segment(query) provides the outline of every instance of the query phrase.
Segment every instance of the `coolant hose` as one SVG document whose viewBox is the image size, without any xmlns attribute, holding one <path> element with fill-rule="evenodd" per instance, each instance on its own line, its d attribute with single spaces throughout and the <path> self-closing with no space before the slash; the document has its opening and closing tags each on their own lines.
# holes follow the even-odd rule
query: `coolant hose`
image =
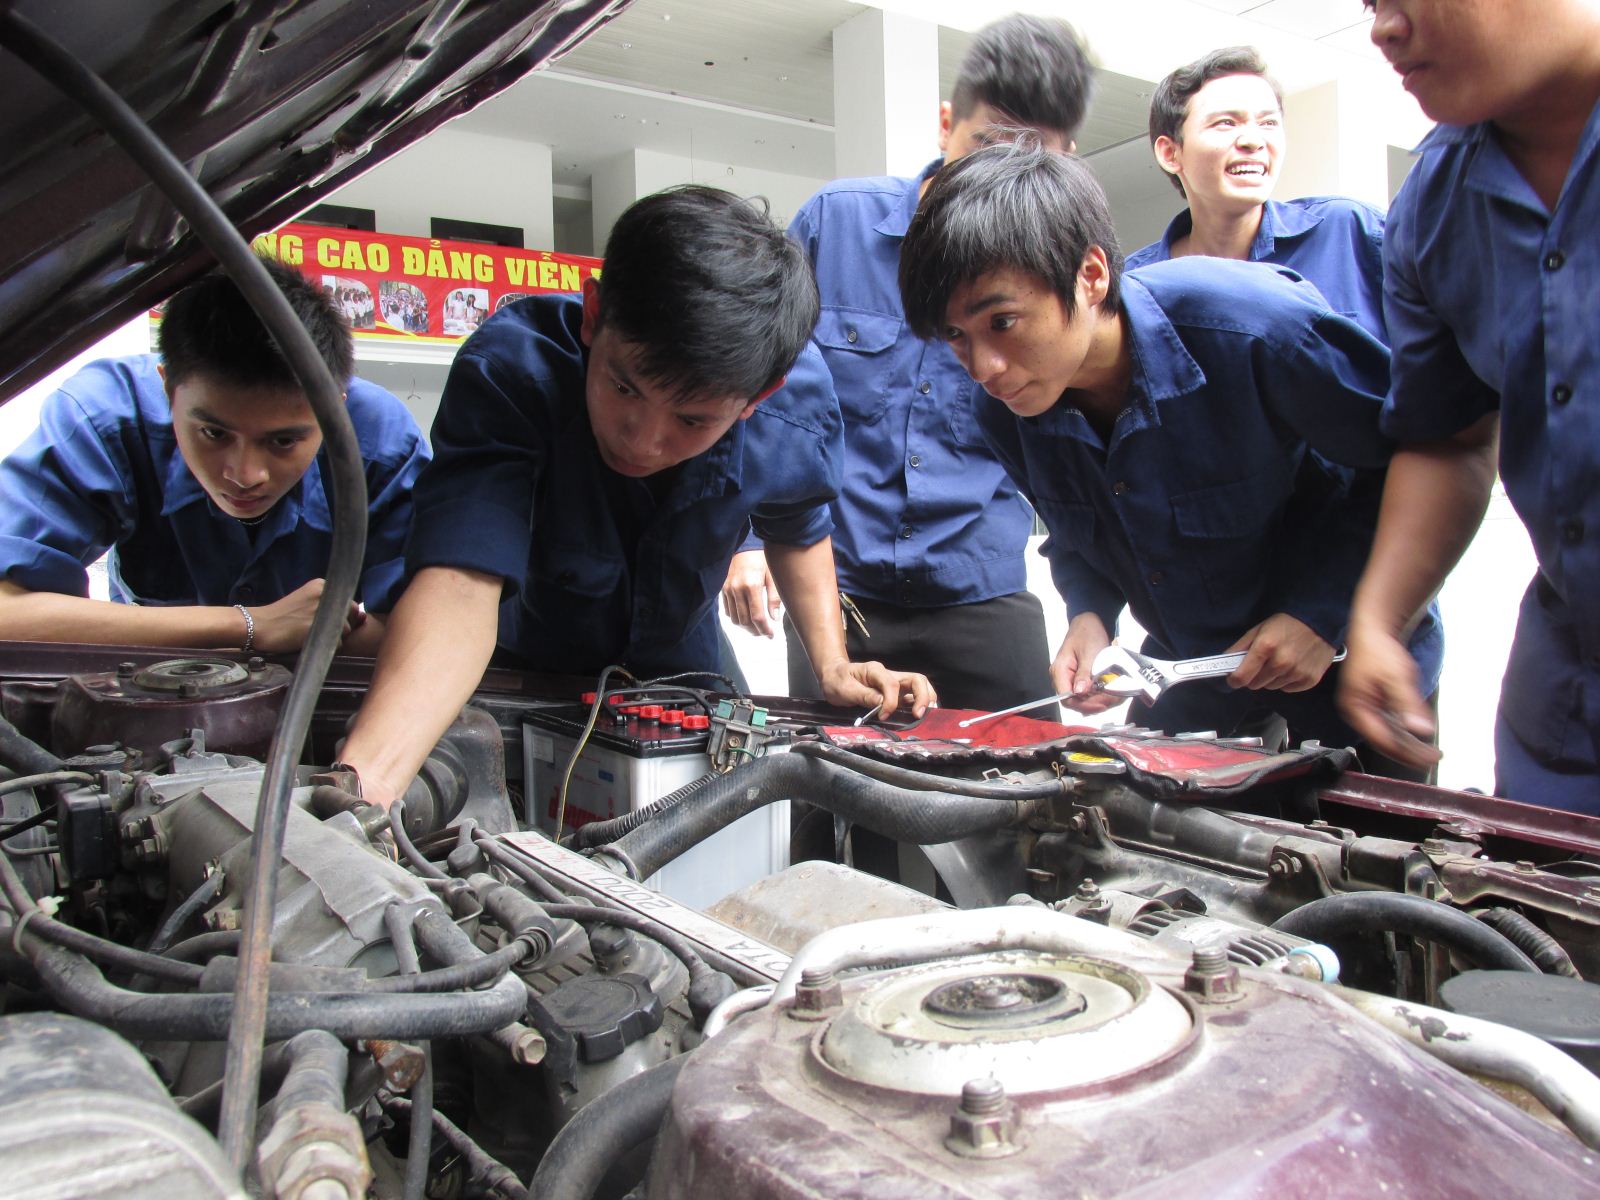
<svg viewBox="0 0 1600 1200">
<path fill-rule="evenodd" d="M 0 764 L 20 775 L 35 775 L 58 772 L 65 768 L 62 760 L 21 733 L 12 723 L 0 716 Z"/>
<path fill-rule="evenodd" d="M 1574 978 L 1582 977 L 1564 948 L 1551 936 L 1515 909 L 1498 907 L 1475 913 L 1476 919 L 1504 936 L 1533 959 L 1543 972 Z"/>
<path fill-rule="evenodd" d="M 638 1075 L 622 1080 L 582 1109 L 555 1136 L 534 1175 L 529 1194 L 532 1200 L 590 1200 L 608 1171 L 625 1153 L 657 1134 L 667 1111 L 676 1079 L 688 1056 L 682 1055 L 659 1064 Z"/>
<path fill-rule="evenodd" d="M 708 773 L 693 780 L 674 791 L 645 806 L 611 819 L 587 823 L 575 832 L 575 846 L 581 850 L 615 841 L 661 813 L 676 806 L 705 788 L 716 776 Z"/>
<path fill-rule="evenodd" d="M 343 1040 L 379 1037 L 408 1040 L 450 1037 L 492 1032 L 521 1018 L 528 999 L 521 979 L 507 973 L 491 988 L 479 991 L 395 995 L 363 992 L 270 992 L 266 1012 L 266 1036 L 273 1041 L 288 1038 L 308 1029 L 322 1029 Z M 46 989 L 67 1011 L 104 1025 L 128 1038 L 167 1041 L 226 1041 L 235 1012 L 232 993 L 143 994 L 116 987 L 87 959 L 57 946 L 32 940 L 25 946 Z"/>
<path fill-rule="evenodd" d="M 1356 892 L 1323 897 L 1297 908 L 1274 923 L 1271 928 L 1319 942 L 1329 942 L 1342 936 L 1375 931 L 1403 934 L 1434 942 L 1453 950 L 1482 968 L 1540 973 L 1537 965 L 1512 942 L 1483 923 L 1440 902 L 1405 894 L 1382 892 Z"/>
<path fill-rule="evenodd" d="M 287 1043 L 286 1052 L 291 1064 L 276 1097 L 275 1110 L 280 1116 L 291 1109 L 306 1104 L 319 1103 L 340 1111 L 345 1109 L 345 1088 L 349 1067 L 349 1054 L 343 1043 L 325 1030 L 313 1029 L 300 1033 Z"/>
<path fill-rule="evenodd" d="M 765 757 L 712 779 L 704 789 L 621 838 L 613 847 L 635 867 L 641 880 L 650 876 L 705 839 L 753 811 L 782 799 L 800 799 L 900 842 L 929 846 L 1015 826 L 1025 817 L 1026 794 L 1015 800 L 952 795 L 940 791 L 907 789 L 884 783 L 850 768 L 819 758 L 794 752 Z"/>
</svg>

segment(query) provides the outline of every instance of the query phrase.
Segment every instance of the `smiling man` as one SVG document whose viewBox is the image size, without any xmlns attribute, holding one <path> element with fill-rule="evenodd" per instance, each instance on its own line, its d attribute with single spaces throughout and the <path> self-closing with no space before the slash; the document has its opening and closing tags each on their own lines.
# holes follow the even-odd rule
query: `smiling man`
<svg viewBox="0 0 1600 1200">
<path fill-rule="evenodd" d="M 1382 264 L 1383 212 L 1371 206 L 1341 197 L 1311 197 L 1282 202 L 1272 200 L 1286 151 L 1281 92 L 1254 47 L 1242 46 L 1216 50 L 1166 76 L 1157 86 L 1150 105 L 1149 134 L 1156 160 L 1188 202 L 1188 208 L 1173 220 L 1161 239 L 1127 256 L 1128 271 L 1172 258 L 1201 256 L 1273 263 L 1292 268 L 1315 284 L 1336 310 L 1357 320 L 1373 335 L 1386 341 L 1382 304 Z"/>
<path fill-rule="evenodd" d="M 301 647 L 320 596 L 331 547 L 332 524 L 319 433 L 310 404 L 266 330 L 230 279 L 216 274 L 182 290 L 168 303 L 160 330 L 160 354 L 93 362 L 45 400 L 38 429 L 0 466 L 0 638 L 291 652 Z M 414 419 L 391 393 L 352 376 L 351 333 L 318 286 L 290 267 L 267 261 L 266 268 L 307 330 L 335 379 L 348 382 L 347 405 L 365 464 L 369 501 L 367 552 L 342 651 L 372 654 L 382 637 L 382 622 L 401 586 L 401 553 L 411 517 L 411 486 L 429 452 Z M 87 566 L 109 551 L 110 603 L 88 598 Z"/>
<path fill-rule="evenodd" d="M 1172 731 L 1233 731 L 1271 711 L 1286 719 L 1291 739 L 1347 745 L 1357 740 L 1334 710 L 1332 659 L 1344 635 L 1350 594 L 1371 540 L 1388 447 L 1376 422 L 1389 379 L 1384 346 L 1292 272 L 1265 265 L 1188 258 L 1124 275 L 1104 194 L 1083 161 L 1033 148 L 1001 146 L 978 151 L 937 176 L 907 233 L 899 278 L 908 321 L 923 336 L 941 336 L 991 399 L 976 408 L 985 437 L 1049 527 L 1046 554 L 1069 613 L 1069 629 L 1051 668 L 1057 686 L 1081 712 L 1122 702 L 1093 690 L 1092 659 L 1108 644 L 1125 602 L 1148 632 L 1145 652 L 1174 659 L 1242 649 L 1247 658 L 1227 681 L 1200 681 L 1168 692 L 1140 721 Z M 1437 651 L 1418 653 L 1424 677 L 1437 679 Z"/>
<path fill-rule="evenodd" d="M 1522 602 L 1495 729 L 1497 793 L 1524 802 L 1600 814 L 1600 432 L 1600 338 L 1595 337 L 1600 261 L 1600 9 L 1590 0 L 1378 0 L 1371 35 L 1428 116 L 1441 124 L 1418 147 L 1418 160 L 1393 204 L 1385 250 L 1386 302 L 1395 355 L 1393 388 L 1382 420 L 1401 445 L 1388 478 L 1376 543 L 1354 605 L 1343 699 L 1351 722 L 1394 755 L 1423 763 L 1437 754 L 1411 735 L 1430 735 L 1433 723 L 1402 645 L 1413 620 L 1468 546 L 1487 506 L 1497 470 L 1533 541 L 1539 566 Z"/>
<path fill-rule="evenodd" d="M 544 672 L 591 675 L 619 663 L 641 677 L 718 670 L 716 597 L 731 557 L 753 526 L 760 536 L 827 698 L 835 704 L 923 712 L 934 697 L 926 678 L 847 658 L 831 554 L 829 502 L 838 489 L 843 437 L 831 380 L 807 340 L 817 315 L 816 287 L 800 250 L 753 204 L 716 189 L 684 186 L 641 199 L 620 216 L 606 247 L 603 276 L 578 295 L 529 298 L 499 310 L 464 346 L 453 364 L 432 434 L 437 458 L 418 483 L 416 522 L 406 552 L 410 581 L 343 756 L 372 802 L 392 803 L 473 691 L 498 646 L 501 661 Z"/>
</svg>

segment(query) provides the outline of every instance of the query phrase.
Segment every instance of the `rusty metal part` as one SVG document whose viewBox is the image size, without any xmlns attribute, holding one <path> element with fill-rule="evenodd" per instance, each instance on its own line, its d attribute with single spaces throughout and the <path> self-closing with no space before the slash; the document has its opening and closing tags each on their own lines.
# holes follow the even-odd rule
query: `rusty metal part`
<svg viewBox="0 0 1600 1200">
<path fill-rule="evenodd" d="M 1016 1111 L 1000 1083 L 991 1077 L 969 1080 L 963 1087 L 959 1104 L 951 1116 L 950 1131 L 944 1142 L 947 1149 L 960 1156 L 984 1159 L 1005 1157 L 1020 1152 L 1023 1147 L 1017 1136 Z"/>
<path fill-rule="evenodd" d="M 308 1103 L 295 1106 L 278 1118 L 258 1149 L 257 1162 L 265 1194 L 278 1200 L 362 1200 L 373 1177 L 358 1121 L 350 1114 L 323 1103 Z"/>
<path fill-rule="evenodd" d="M 382 1072 L 386 1083 L 395 1090 L 407 1091 L 414 1085 L 424 1070 L 426 1057 L 422 1048 L 408 1043 L 387 1039 L 372 1039 L 365 1043 L 366 1051 Z"/>
</svg>

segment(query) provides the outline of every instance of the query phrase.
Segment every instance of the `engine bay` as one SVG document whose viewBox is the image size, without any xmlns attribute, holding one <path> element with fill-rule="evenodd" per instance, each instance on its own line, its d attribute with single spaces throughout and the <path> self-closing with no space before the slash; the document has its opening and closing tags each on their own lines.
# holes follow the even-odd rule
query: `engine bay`
<svg viewBox="0 0 1600 1200">
<path fill-rule="evenodd" d="M 1587 1193 L 1599 1134 L 1595 995 L 1600 849 L 1592 819 L 1355 774 L 1348 754 L 1005 718 L 966 730 L 953 710 L 900 727 L 855 726 L 821 705 L 648 682 L 610 686 L 493 672 L 392 811 L 361 803 L 336 768 L 336 742 L 365 685 L 365 665 L 338 659 L 317 705 L 283 830 L 254 1160 L 241 1178 L 215 1142 L 265 754 L 292 678 L 288 665 L 263 659 L 13 644 L 1 682 L 5 994 L 0 1064 L 11 1087 L 0 1140 L 22 1195 L 146 1194 L 307 1196 L 518 1195 L 966 1196 L 1068 1194 L 1349 1194 L 1558 1195 Z M 923 892 L 849 866 L 855 827 L 919 848 L 937 881 Z M 73 1101 L 47 1122 L 33 1110 L 65 1089 Z M 1413 1154 L 1419 1137 L 1452 1153 Z"/>
</svg>

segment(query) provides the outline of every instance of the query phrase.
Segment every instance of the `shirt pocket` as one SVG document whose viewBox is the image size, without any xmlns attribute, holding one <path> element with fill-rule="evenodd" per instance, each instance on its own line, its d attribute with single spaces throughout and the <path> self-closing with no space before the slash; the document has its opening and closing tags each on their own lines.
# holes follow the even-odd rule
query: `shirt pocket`
<svg viewBox="0 0 1600 1200">
<path fill-rule="evenodd" d="M 1228 621 L 1246 620 L 1255 612 L 1268 586 L 1282 504 L 1280 471 L 1272 471 L 1229 483 L 1172 495 L 1171 502 L 1179 542 L 1201 580 L 1208 597 Z"/>
<path fill-rule="evenodd" d="M 888 406 L 888 387 L 895 357 L 892 352 L 904 326 L 903 319 L 872 311 L 834 306 L 824 306 L 813 337 L 825 355 L 842 412 L 849 422 L 870 423 L 877 421 Z"/>
<path fill-rule="evenodd" d="M 624 564 L 619 558 L 595 553 L 594 548 L 535 534 L 536 549 L 531 571 L 534 594 L 528 598 L 528 607 L 542 613 L 546 603 L 559 603 L 562 594 L 590 599 L 609 597 L 619 590 Z"/>
</svg>

